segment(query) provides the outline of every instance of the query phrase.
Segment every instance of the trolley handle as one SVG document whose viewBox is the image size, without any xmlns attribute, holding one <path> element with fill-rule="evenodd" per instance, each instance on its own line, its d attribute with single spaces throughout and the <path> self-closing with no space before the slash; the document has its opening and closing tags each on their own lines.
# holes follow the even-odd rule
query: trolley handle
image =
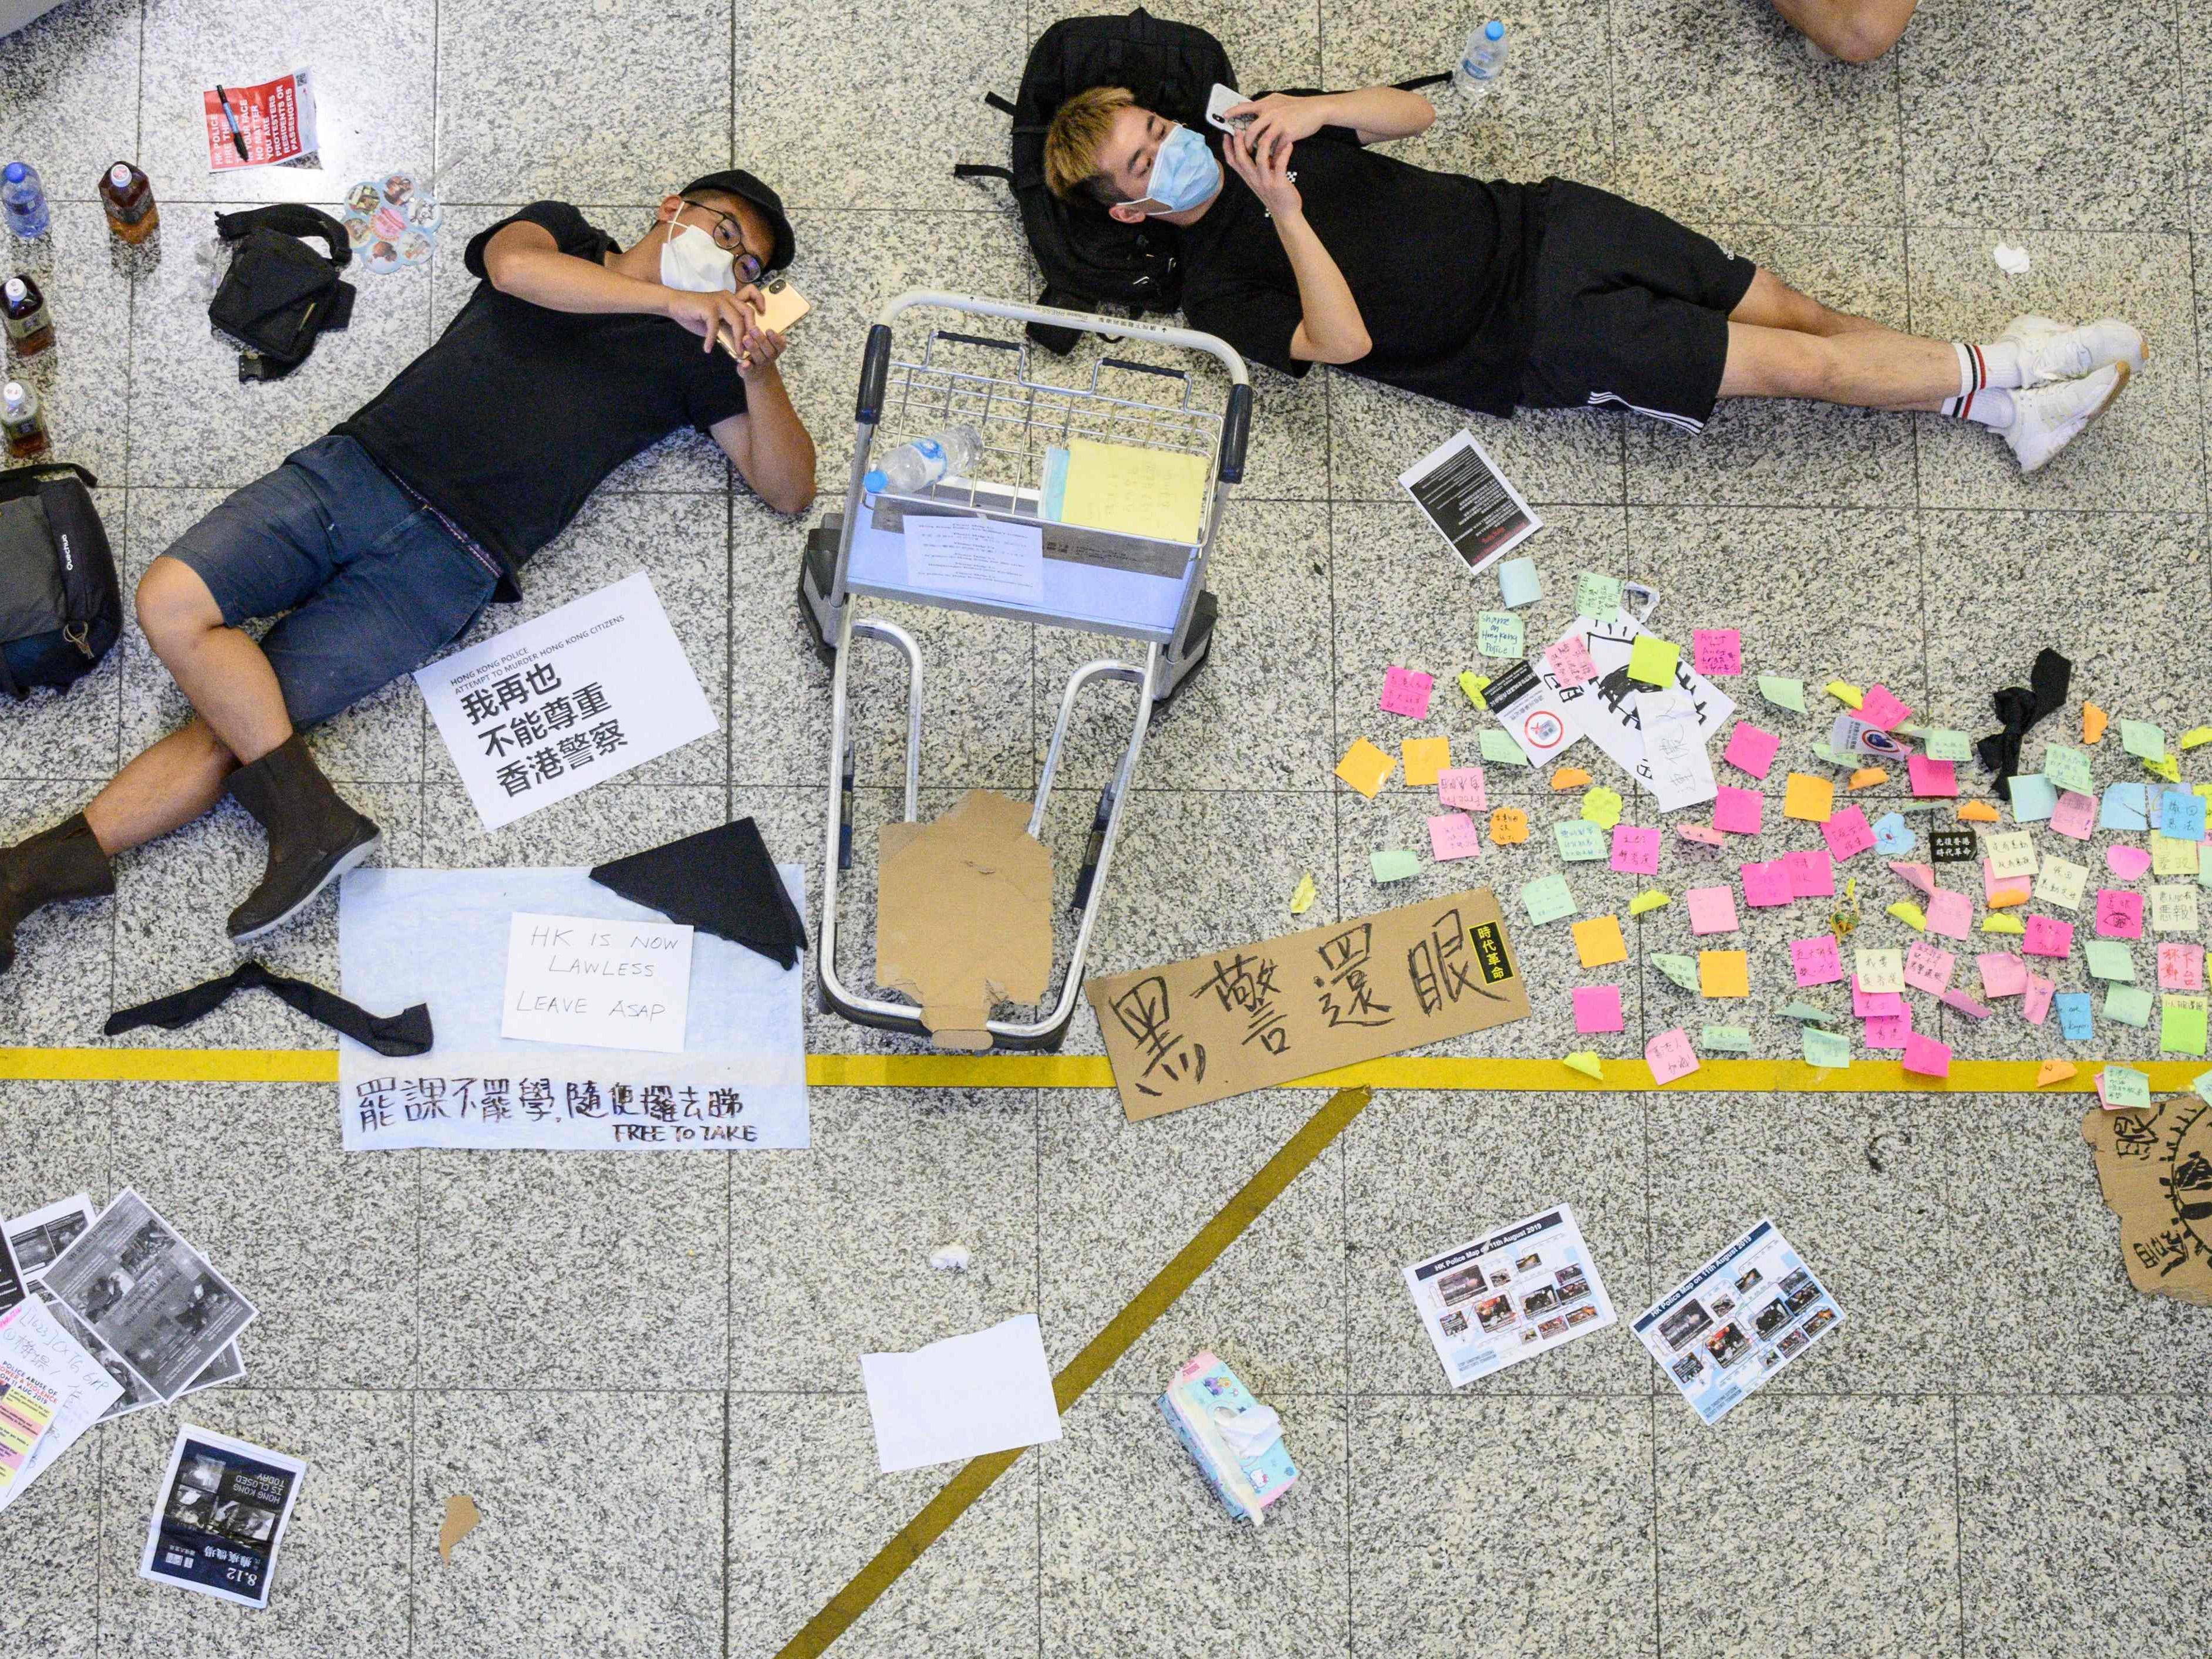
<svg viewBox="0 0 2212 1659">
<path fill-rule="evenodd" d="M 891 330 L 887 324 L 878 322 L 871 325 L 868 332 L 855 413 L 857 423 L 872 428 L 878 421 L 890 361 Z"/>
<path fill-rule="evenodd" d="M 1237 484 L 1243 478 L 1252 400 L 1252 390 L 1247 383 L 1232 385 L 1224 420 L 1218 476 L 1222 483 Z"/>
</svg>

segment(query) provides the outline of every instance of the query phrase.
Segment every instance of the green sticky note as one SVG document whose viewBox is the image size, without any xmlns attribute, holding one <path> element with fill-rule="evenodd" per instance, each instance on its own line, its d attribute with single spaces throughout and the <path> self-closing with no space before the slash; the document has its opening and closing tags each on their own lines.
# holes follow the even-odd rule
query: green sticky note
<svg viewBox="0 0 2212 1659">
<path fill-rule="evenodd" d="M 1850 1045 L 1849 1040 L 1840 1034 L 1819 1029 L 1808 1024 L 1801 1032 L 1803 1060 L 1809 1065 L 1821 1068 L 1838 1068 L 1848 1066 L 1850 1060 Z"/>
<path fill-rule="evenodd" d="M 1803 683 L 1801 679 L 1761 674 L 1757 677 L 1757 683 L 1762 697 L 1771 705 L 1802 714 L 1807 712 Z"/>
<path fill-rule="evenodd" d="M 1554 826 L 1555 838 L 1559 856 L 1565 861 L 1583 861 L 1604 859 L 1609 855 L 1606 832 L 1596 823 L 1577 818 L 1558 822 Z"/>
<path fill-rule="evenodd" d="M 2203 1057 L 2207 1052 L 2208 1003 L 2206 997 L 2167 995 L 2160 1000 L 2160 1051 Z"/>
<path fill-rule="evenodd" d="M 1816 742 L 1810 746 L 1814 756 L 1832 768 L 1848 770 L 1857 770 L 1862 763 L 1860 758 L 1838 750 L 1824 742 Z"/>
<path fill-rule="evenodd" d="M 1748 1054 L 1752 1053 L 1752 1034 L 1746 1027 L 1706 1024 L 1703 1028 L 1698 1047 L 1700 1050 Z"/>
<path fill-rule="evenodd" d="M 1699 991 L 1698 963 L 1694 957 L 1684 954 L 1653 953 L 1650 958 L 1650 962 L 1677 986 L 1685 990 L 1695 993 Z"/>
<path fill-rule="evenodd" d="M 1525 655 L 1525 630 L 1522 617 L 1511 611 L 1482 611 L 1478 617 L 1477 649 L 1486 657 L 1520 659 Z"/>
<path fill-rule="evenodd" d="M 1577 906 L 1564 875 L 1552 874 L 1525 884 L 1521 890 L 1521 897 L 1532 925 L 1540 926 L 1575 914 Z"/>
<path fill-rule="evenodd" d="M 2128 985 L 2113 985 L 2108 988 L 2105 999 L 2104 1012 L 2108 1018 L 2136 1028 L 2146 1027 L 2154 1009 L 2150 993 L 2142 988 Z"/>
<path fill-rule="evenodd" d="M 1825 1025 L 1837 1023 L 1838 1016 L 1801 1001 L 1792 1001 L 1781 1011 L 1781 1017 L 1790 1020 Z"/>
<path fill-rule="evenodd" d="M 1473 707 L 1487 709 L 1484 692 L 1491 682 L 1491 677 L 1478 675 L 1470 670 L 1463 670 L 1457 675 L 1457 681 Z"/>
<path fill-rule="evenodd" d="M 2197 1076 L 2191 1079 L 2190 1087 L 2209 1103 L 2212 1105 L 2212 1070 Z"/>
<path fill-rule="evenodd" d="M 1640 633 L 1634 637 L 1627 670 L 1628 678 L 1656 686 L 1667 687 L 1674 685 L 1680 652 L 1679 645 L 1647 633 Z"/>
<path fill-rule="evenodd" d="M 1584 571 L 1577 574 L 1575 589 L 1575 603 L 1578 614 L 1602 622 L 1610 618 L 1620 608 L 1622 594 L 1622 583 L 1619 579 L 1595 572 Z"/>
<path fill-rule="evenodd" d="M 1971 740 L 1966 732 L 1948 728 L 1930 727 L 1924 733 L 1923 746 L 1927 757 L 1932 759 L 1960 762 L 1970 760 L 1972 755 Z"/>
<path fill-rule="evenodd" d="M 2166 744 L 2162 728 L 2154 723 L 2124 719 L 2120 721 L 2123 748 L 2129 755 L 2149 761 L 2158 761 L 2166 758 Z"/>
<path fill-rule="evenodd" d="M 1579 816 L 1602 829 L 1610 830 L 1619 823 L 1624 806 L 1623 799 L 1618 793 L 1602 785 L 1588 790 L 1582 799 Z"/>
<path fill-rule="evenodd" d="M 2109 1109 L 2148 1109 L 2150 1103 L 2148 1074 L 2130 1067 L 2107 1065 L 2099 1074 L 2102 1102 Z"/>
<path fill-rule="evenodd" d="M 2088 756 L 2084 750 L 2057 744 L 2050 744 L 2045 746 L 2043 761 L 2043 774 L 2055 787 L 2062 791 L 2093 795 L 2096 793 Z"/>
<path fill-rule="evenodd" d="M 2122 940 L 2092 939 L 2083 944 L 2088 973 L 2094 978 L 2131 984 L 2135 977 L 2130 944 Z"/>
<path fill-rule="evenodd" d="M 1493 727 L 1484 727 L 1480 732 L 1480 750 L 1485 762 L 1492 763 L 1523 766 L 1529 764 L 1527 757 L 1514 739 L 1503 731 Z"/>
<path fill-rule="evenodd" d="M 1395 882 L 1412 878 L 1419 872 L 1419 861 L 1413 851 L 1402 849 L 1376 850 L 1370 854 L 1370 864 L 1374 880 L 1379 884 Z"/>
</svg>

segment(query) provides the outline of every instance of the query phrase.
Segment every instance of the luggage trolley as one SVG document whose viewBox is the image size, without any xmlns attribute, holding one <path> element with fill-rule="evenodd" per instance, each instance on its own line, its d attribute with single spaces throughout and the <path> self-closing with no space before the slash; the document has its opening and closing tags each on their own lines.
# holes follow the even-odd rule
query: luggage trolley
<svg viewBox="0 0 2212 1659">
<path fill-rule="evenodd" d="M 1071 906 L 1081 915 L 1065 979 L 1043 1018 L 1025 1024 L 991 1018 L 986 1025 L 994 1050 L 1058 1049 L 1074 1011 L 1089 945 L 1130 784 L 1154 713 L 1206 659 L 1215 618 L 1214 597 L 1204 588 L 1209 553 L 1231 487 L 1243 478 L 1252 393 L 1243 358 L 1223 341 L 1203 332 L 1029 305 L 916 290 L 890 301 L 869 330 L 856 406 L 856 446 L 842 513 L 831 514 L 809 536 L 799 585 L 801 609 L 834 675 L 829 795 L 817 959 L 822 1007 L 856 1024 L 927 1036 L 915 1006 L 854 994 L 839 981 L 836 959 L 840 873 L 851 868 L 854 752 L 848 731 L 849 646 L 858 638 L 887 642 L 903 654 L 908 675 L 903 818 L 916 820 L 925 666 L 914 636 L 888 620 L 854 616 L 855 597 L 875 597 L 1091 632 L 1143 644 L 1141 665 L 1110 657 L 1086 662 L 1067 678 L 1027 828 L 1038 837 L 1079 693 L 1094 681 L 1122 680 L 1140 688 L 1126 749 L 1100 797 Z M 1188 544 L 1051 522 L 1042 514 L 1048 450 L 1076 439 L 1192 453 L 1209 462 L 1212 477 L 1198 540 Z M 909 580 L 902 529 L 908 515 L 975 516 L 1039 526 L 1046 541 L 1042 603 L 1031 606 L 931 590 Z M 915 358 L 894 356 L 892 323 L 919 307 L 1023 325 L 1042 324 L 1207 354 L 1225 368 L 1231 383 L 1224 410 L 1195 407 L 1188 372 L 1108 356 L 1093 364 L 1085 385 L 1060 385 L 1033 375 L 1027 343 L 933 327 Z M 973 427 L 983 440 L 974 477 L 944 478 L 915 492 L 867 495 L 863 482 L 878 432 L 893 443 L 959 425 Z M 1108 373 L 1142 386 L 1165 380 L 1174 387 L 1164 403 L 1100 389 Z"/>
</svg>

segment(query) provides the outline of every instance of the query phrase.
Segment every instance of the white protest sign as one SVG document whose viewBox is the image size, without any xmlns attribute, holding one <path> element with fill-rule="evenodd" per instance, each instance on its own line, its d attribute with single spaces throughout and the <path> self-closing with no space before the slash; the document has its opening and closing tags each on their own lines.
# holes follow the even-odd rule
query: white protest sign
<svg viewBox="0 0 2212 1659">
<path fill-rule="evenodd" d="M 486 830 L 494 830 L 717 730 L 714 715 L 646 574 L 641 572 L 416 671 L 414 677 Z"/>
<path fill-rule="evenodd" d="M 676 1054 L 683 1052 L 693 937 L 691 926 L 517 912 L 512 918 L 501 1030 L 501 1036 L 565 1044 Z"/>
</svg>

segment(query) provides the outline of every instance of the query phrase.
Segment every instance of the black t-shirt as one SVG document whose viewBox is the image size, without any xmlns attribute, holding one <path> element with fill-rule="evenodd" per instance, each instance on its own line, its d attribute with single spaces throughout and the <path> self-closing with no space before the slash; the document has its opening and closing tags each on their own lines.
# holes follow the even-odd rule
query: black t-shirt
<svg viewBox="0 0 2212 1659">
<path fill-rule="evenodd" d="M 1309 222 L 1342 272 L 1373 343 L 1369 356 L 1343 367 L 1350 372 L 1495 416 L 1511 414 L 1520 386 L 1525 336 L 1522 304 L 1530 252 L 1542 229 L 1539 188 L 1433 172 L 1365 149 L 1349 128 L 1327 127 L 1293 147 L 1290 163 Z M 1267 213 L 1249 187 L 1231 173 L 1211 209 L 1182 233 L 1185 318 L 1192 326 L 1219 336 L 1247 356 L 1297 376 L 1311 365 L 1291 356 L 1291 337 L 1303 315 L 1295 275 Z"/>
<path fill-rule="evenodd" d="M 517 598 L 520 567 L 569 523 L 592 490 L 616 466 L 685 425 L 705 428 L 746 408 L 745 387 L 726 352 L 702 353 L 699 338 L 670 319 L 641 315 L 582 315 L 555 312 L 501 292 L 483 279 L 464 307 L 435 343 L 335 432 L 356 439 L 380 465 L 450 519 L 507 567 L 499 597 Z M 483 247 L 497 231 L 518 221 L 540 225 L 553 235 L 561 252 L 598 262 L 617 246 L 569 204 L 543 200 L 479 233 L 466 246 L 466 270 L 484 279 Z"/>
</svg>

